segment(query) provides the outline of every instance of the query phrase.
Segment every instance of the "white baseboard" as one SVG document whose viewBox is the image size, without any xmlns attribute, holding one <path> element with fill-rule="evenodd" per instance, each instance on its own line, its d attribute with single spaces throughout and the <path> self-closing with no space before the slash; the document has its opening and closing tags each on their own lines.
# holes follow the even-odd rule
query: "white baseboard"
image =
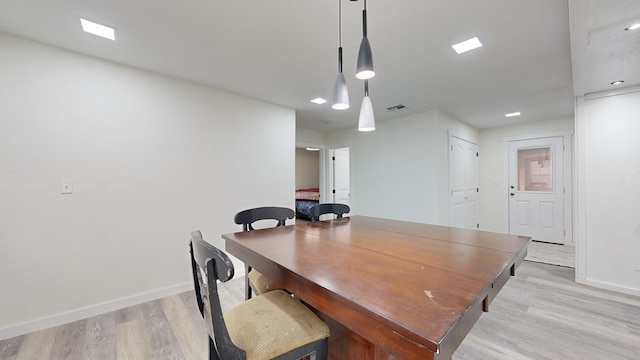
<svg viewBox="0 0 640 360">
<path fill-rule="evenodd" d="M 0 329 L 0 340 L 2 340 L 53 327 L 95 316 L 135 305 L 188 291 L 193 289 L 193 282 L 186 283 L 137 295 L 130 297 L 104 303 L 93 305 L 68 312 L 44 318 L 21 324 Z"/>
<path fill-rule="evenodd" d="M 629 295 L 640 296 L 640 289 L 631 288 L 619 286 L 607 283 L 596 281 L 584 279 L 576 277 L 575 279 L 576 283 L 590 286 L 602 289 L 613 291 Z"/>
</svg>

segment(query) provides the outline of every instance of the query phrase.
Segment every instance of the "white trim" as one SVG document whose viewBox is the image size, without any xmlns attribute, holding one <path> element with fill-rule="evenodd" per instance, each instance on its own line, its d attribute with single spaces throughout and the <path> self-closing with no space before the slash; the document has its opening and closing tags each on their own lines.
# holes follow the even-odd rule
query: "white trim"
<svg viewBox="0 0 640 360">
<path fill-rule="evenodd" d="M 321 202 L 333 202 L 333 163 L 332 158 L 334 155 L 336 149 L 347 148 L 349 149 L 349 186 L 350 192 L 352 191 L 353 177 L 351 162 L 353 157 L 352 150 L 353 152 L 353 147 L 351 143 L 339 143 L 326 146 L 326 157 L 324 161 L 325 167 L 324 177 L 325 181 L 324 187 L 320 188 L 325 190 L 321 192 Z M 353 214 L 352 198 L 350 197 L 350 204 Z"/>
<path fill-rule="evenodd" d="M 326 179 L 320 198 L 320 203 L 333 203 L 333 196 L 334 180 L 333 182 L 334 174 L 333 158 L 335 155 L 335 148 L 332 147 L 327 149 L 325 163 L 325 179 Z"/>
<path fill-rule="evenodd" d="M 502 200 L 503 198 L 503 233 L 509 234 L 510 225 L 510 221 L 509 196 L 507 195 L 509 191 L 508 187 L 509 185 L 509 142 L 517 140 L 501 139 L 503 147 L 503 179 L 502 183 L 503 189 L 502 191 L 503 195 Z"/>
<path fill-rule="evenodd" d="M 558 131 L 543 133 L 528 135 L 513 136 L 509 137 L 501 138 L 501 141 L 506 142 L 513 141 L 526 140 L 544 138 L 564 136 L 564 137 L 573 135 L 575 133 L 572 131 L 568 131 Z"/>
<path fill-rule="evenodd" d="M 325 164 L 327 160 L 329 150 L 324 147 L 320 149 L 319 168 L 319 188 L 321 192 L 320 201 L 321 203 L 323 199 L 323 193 L 325 197 L 326 195 L 327 182 L 326 165 Z"/>
<path fill-rule="evenodd" d="M 61 325 L 91 317 L 132 306 L 185 292 L 193 289 L 193 281 L 170 287 L 136 295 L 126 298 L 89 306 L 64 313 L 55 315 L 25 323 L 0 329 L 0 340 L 3 340 L 33 332 Z"/>
<path fill-rule="evenodd" d="M 640 92 L 640 85 L 633 85 L 635 86 L 630 86 L 613 90 L 602 91 L 598 92 L 590 93 L 584 95 L 585 100 L 591 100 L 601 98 L 614 96 L 636 92 Z"/>
<path fill-rule="evenodd" d="M 447 129 L 448 140 L 450 136 L 451 137 L 454 137 L 467 142 L 474 144 L 474 145 L 478 145 L 479 140 L 472 140 L 468 139 L 463 136 L 457 134 L 453 131 L 451 129 Z M 450 146 L 450 141 L 449 144 Z"/>
<path fill-rule="evenodd" d="M 576 273 L 575 271 L 576 282 L 586 281 L 587 267 L 586 259 L 587 249 L 587 231 L 586 227 L 587 221 L 587 210 L 586 203 L 587 195 L 586 191 L 587 187 L 587 169 L 588 163 L 582 158 L 587 159 L 587 154 L 586 139 L 577 136 L 575 144 L 576 149 L 574 159 L 576 172 L 574 177 L 574 181 L 576 193 L 574 200 L 574 207 L 576 212 L 574 218 L 576 246 Z M 576 97 L 574 128 L 577 134 L 585 134 L 587 130 L 588 120 L 584 111 L 585 101 L 584 97 Z"/>
<path fill-rule="evenodd" d="M 321 150 L 326 148 L 326 146 L 324 145 L 312 143 L 302 142 L 297 142 L 295 147 L 298 148 L 307 148 L 307 147 L 320 149 Z"/>
<path fill-rule="evenodd" d="M 576 278 L 576 283 L 589 286 L 596 288 L 608 290 L 626 294 L 636 296 L 640 296 L 640 290 L 635 289 L 621 286 L 615 285 L 608 283 L 591 280 Z"/>
<path fill-rule="evenodd" d="M 573 213 L 575 208 L 573 206 L 575 196 L 573 179 L 575 178 L 574 165 L 574 155 L 575 140 L 572 132 L 569 134 L 564 135 L 564 139 L 563 143 L 565 148 L 564 157 L 564 180 L 565 193 L 564 200 L 565 232 L 564 245 L 567 245 L 575 247 L 576 245 L 574 233 Z"/>
</svg>

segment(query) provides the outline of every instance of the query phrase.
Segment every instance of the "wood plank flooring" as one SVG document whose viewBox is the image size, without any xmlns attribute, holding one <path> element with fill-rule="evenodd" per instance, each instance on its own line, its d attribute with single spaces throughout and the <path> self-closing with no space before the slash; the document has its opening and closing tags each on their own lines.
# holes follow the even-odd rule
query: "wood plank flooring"
<svg viewBox="0 0 640 360">
<path fill-rule="evenodd" d="M 640 359 L 640 298 L 574 284 L 574 269 L 525 261 L 503 289 L 491 305 L 490 312 L 484 313 L 454 355 L 453 360 L 516 359 L 548 360 L 565 359 L 594 359 L 623 360 Z M 127 359 L 207 359 L 207 337 L 203 322 L 199 316 L 192 291 L 30 334 L 0 341 L 0 360 L 63 359 L 122 360 Z M 243 300 L 244 278 L 238 278 L 221 285 L 221 295 L 225 310 Z"/>
</svg>

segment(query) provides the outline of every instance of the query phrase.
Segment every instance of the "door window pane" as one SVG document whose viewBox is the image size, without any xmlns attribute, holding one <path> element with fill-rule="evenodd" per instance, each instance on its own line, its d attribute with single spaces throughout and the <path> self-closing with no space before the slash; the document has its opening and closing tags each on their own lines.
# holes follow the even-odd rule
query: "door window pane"
<svg viewBox="0 0 640 360">
<path fill-rule="evenodd" d="M 524 149 L 518 150 L 518 191 L 528 191 L 549 192 L 553 191 L 552 172 L 552 165 L 551 147 L 546 148 Z"/>
</svg>

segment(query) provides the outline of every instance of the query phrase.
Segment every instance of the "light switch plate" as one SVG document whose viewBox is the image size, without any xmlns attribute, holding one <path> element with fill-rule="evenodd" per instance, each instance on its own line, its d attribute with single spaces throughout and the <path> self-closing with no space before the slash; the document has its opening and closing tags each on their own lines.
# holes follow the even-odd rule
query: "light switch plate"
<svg viewBox="0 0 640 360">
<path fill-rule="evenodd" d="M 60 193 L 63 194 L 72 194 L 73 192 L 73 181 L 69 180 L 61 180 L 60 183 Z"/>
</svg>

